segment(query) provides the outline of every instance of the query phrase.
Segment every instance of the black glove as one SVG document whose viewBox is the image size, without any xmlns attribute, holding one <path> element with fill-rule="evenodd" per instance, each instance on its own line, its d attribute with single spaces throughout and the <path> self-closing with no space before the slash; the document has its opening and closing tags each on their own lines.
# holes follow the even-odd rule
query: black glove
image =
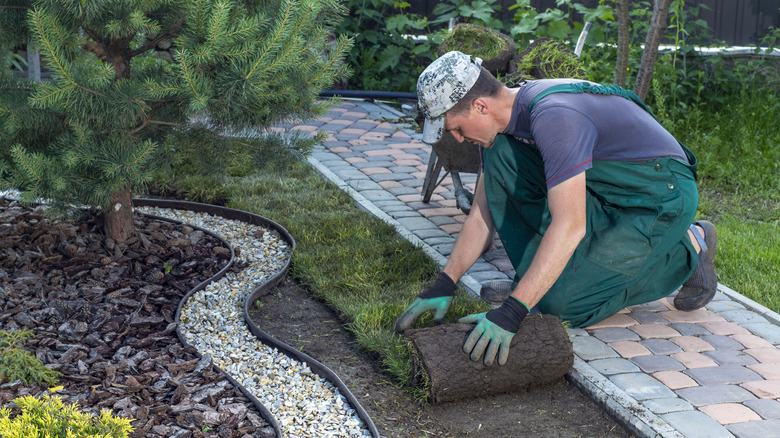
<svg viewBox="0 0 780 438">
<path fill-rule="evenodd" d="M 424 290 L 405 310 L 396 321 L 396 331 L 400 333 L 407 329 L 420 315 L 429 310 L 434 310 L 434 322 L 438 323 L 442 321 L 448 309 L 453 297 L 456 286 L 452 279 L 442 271 L 433 284 Z"/>
</svg>

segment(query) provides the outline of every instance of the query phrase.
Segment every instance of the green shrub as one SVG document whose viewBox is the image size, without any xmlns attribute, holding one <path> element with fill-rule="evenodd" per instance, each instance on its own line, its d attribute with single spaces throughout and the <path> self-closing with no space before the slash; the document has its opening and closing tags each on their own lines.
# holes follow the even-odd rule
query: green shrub
<svg viewBox="0 0 780 438">
<path fill-rule="evenodd" d="M 52 385 L 56 383 L 59 373 L 44 366 L 42 362 L 35 357 L 28 351 L 22 349 L 22 345 L 33 335 L 32 331 L 28 330 L 9 332 L 0 330 L 0 384 L 21 379 L 25 385 L 29 385 L 33 382 Z"/>
<path fill-rule="evenodd" d="M 58 397 L 45 396 L 41 399 L 31 396 L 26 396 L 14 400 L 22 412 L 11 419 L 11 409 L 5 407 L 0 410 L 0 435 L 4 438 L 32 438 L 36 437 L 57 438 L 126 438 L 134 430 L 130 424 L 131 420 L 113 416 L 109 410 L 103 409 L 99 417 L 79 411 L 77 404 L 66 404 Z"/>
</svg>

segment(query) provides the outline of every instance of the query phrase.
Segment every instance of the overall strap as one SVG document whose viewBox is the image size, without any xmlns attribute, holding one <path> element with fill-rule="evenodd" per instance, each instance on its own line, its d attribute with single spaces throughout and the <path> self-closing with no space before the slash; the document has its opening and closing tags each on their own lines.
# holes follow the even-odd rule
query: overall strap
<svg viewBox="0 0 780 438">
<path fill-rule="evenodd" d="M 550 87 L 542 92 L 534 98 L 529 107 L 529 113 L 538 101 L 549 94 L 558 93 L 567 93 L 576 94 L 583 93 L 609 95 L 615 95 L 623 97 L 634 102 L 655 118 L 655 117 L 646 105 L 634 92 L 615 85 L 597 85 L 586 82 L 561 84 Z"/>
<path fill-rule="evenodd" d="M 540 93 L 534 98 L 529 106 L 529 114 L 537 102 L 545 96 L 555 93 L 566 93 L 575 94 L 584 93 L 620 96 L 632 101 L 641 107 L 649 114 L 660 124 L 660 122 L 642 100 L 633 91 L 625 89 L 616 85 L 597 85 L 586 82 L 578 82 L 574 83 L 560 84 L 548 88 Z M 694 154 L 678 140 L 678 144 L 680 144 L 690 163 L 695 177 L 697 176 L 697 172 L 696 168 L 697 160 Z"/>
</svg>

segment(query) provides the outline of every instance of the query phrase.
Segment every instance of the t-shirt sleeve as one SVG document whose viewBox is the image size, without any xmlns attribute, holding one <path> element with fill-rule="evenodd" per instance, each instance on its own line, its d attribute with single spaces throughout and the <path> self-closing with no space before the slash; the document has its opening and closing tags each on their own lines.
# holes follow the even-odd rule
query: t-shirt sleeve
<svg viewBox="0 0 780 438">
<path fill-rule="evenodd" d="M 598 132 L 593 122 L 588 116 L 570 108 L 559 106 L 551 106 L 534 112 L 531 117 L 531 127 L 533 136 L 544 163 L 546 183 L 549 189 L 572 177 L 584 172 L 592 167 L 593 154 L 594 146 L 598 138 Z"/>
</svg>

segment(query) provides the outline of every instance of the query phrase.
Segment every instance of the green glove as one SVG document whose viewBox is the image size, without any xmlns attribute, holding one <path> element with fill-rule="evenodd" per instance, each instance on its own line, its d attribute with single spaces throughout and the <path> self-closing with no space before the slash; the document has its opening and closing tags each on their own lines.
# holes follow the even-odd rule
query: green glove
<svg viewBox="0 0 780 438">
<path fill-rule="evenodd" d="M 524 317 L 530 312 L 526 304 L 510 295 L 504 302 L 502 306 L 484 313 L 468 315 L 460 319 L 458 323 L 477 323 L 463 345 L 463 351 L 470 355 L 471 360 L 476 361 L 484 354 L 484 363 L 487 367 L 492 365 L 497 355 L 499 365 L 505 365 L 508 359 L 510 345 L 513 338 L 517 332 Z"/>
<path fill-rule="evenodd" d="M 400 333 L 407 329 L 420 315 L 430 310 L 434 310 L 434 322 L 439 323 L 442 321 L 448 310 L 449 306 L 452 301 L 456 285 L 448 275 L 443 272 L 441 272 L 433 284 L 420 294 L 405 310 L 399 317 L 396 322 L 396 331 Z"/>
</svg>

